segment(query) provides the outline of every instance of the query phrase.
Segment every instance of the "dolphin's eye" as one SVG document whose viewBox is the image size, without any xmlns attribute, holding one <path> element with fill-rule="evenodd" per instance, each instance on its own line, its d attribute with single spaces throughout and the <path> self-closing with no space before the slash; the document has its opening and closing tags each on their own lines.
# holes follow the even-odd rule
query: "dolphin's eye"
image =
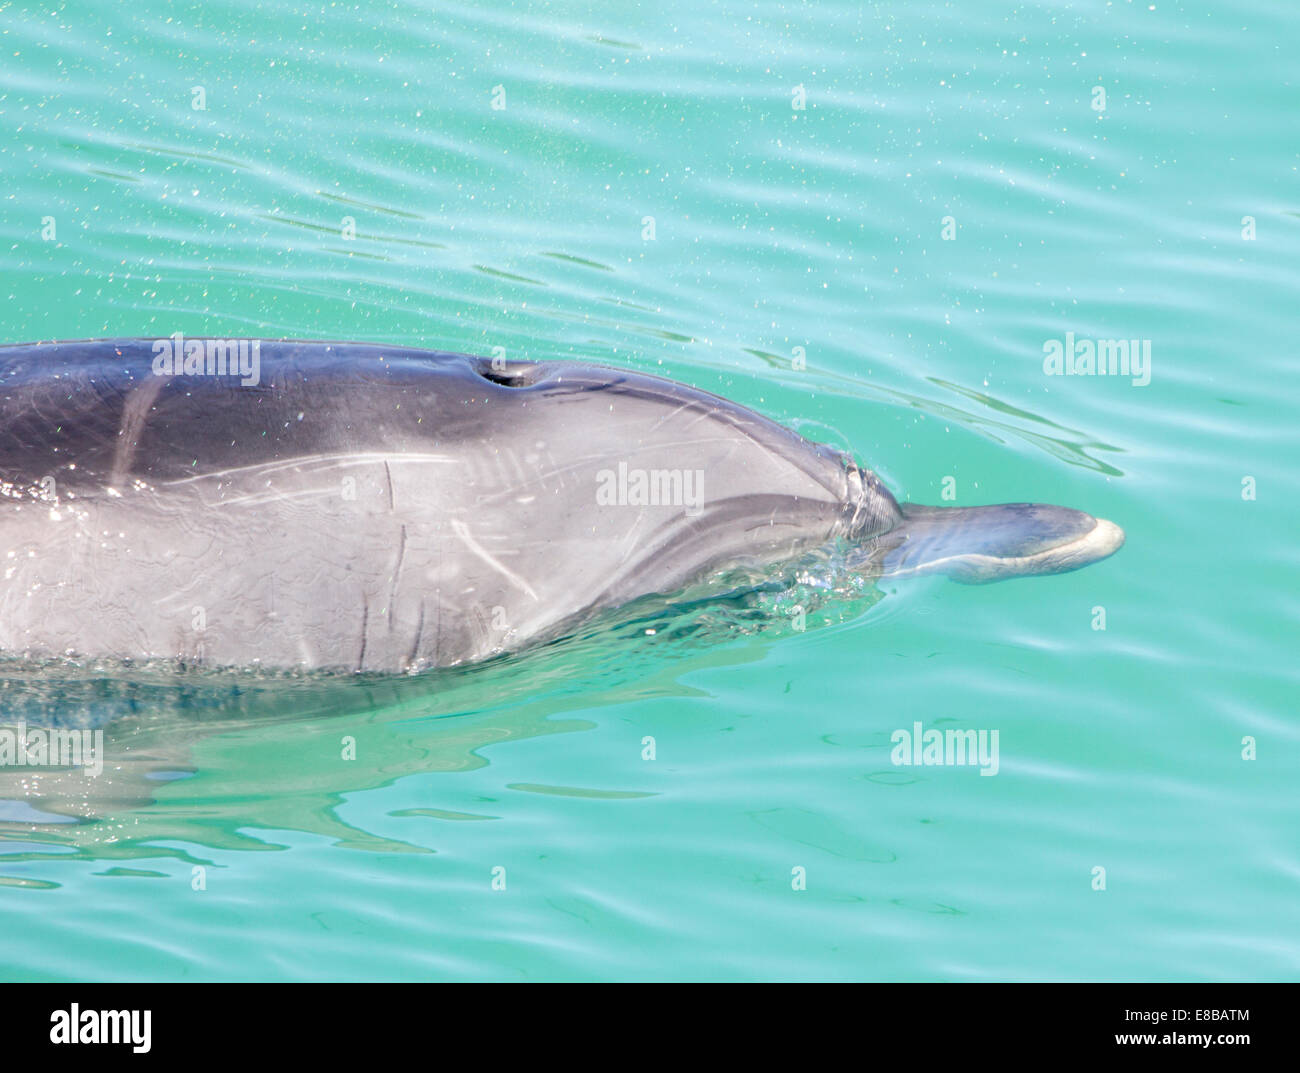
<svg viewBox="0 0 1300 1073">
<path fill-rule="evenodd" d="M 542 374 L 542 366 L 536 363 L 524 361 L 508 361 L 500 359 L 479 359 L 475 366 L 475 372 L 482 378 L 496 384 L 510 388 L 524 388 L 536 383 Z"/>
</svg>

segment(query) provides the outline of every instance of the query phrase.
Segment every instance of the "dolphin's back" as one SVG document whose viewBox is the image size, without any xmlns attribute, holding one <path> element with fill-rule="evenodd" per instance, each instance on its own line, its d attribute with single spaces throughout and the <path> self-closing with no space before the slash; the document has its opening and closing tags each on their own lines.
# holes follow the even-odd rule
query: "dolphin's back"
<svg viewBox="0 0 1300 1073">
<path fill-rule="evenodd" d="M 61 473 L 85 489 L 107 480 L 129 446 L 130 473 L 147 480 L 168 481 L 237 466 L 250 466 L 341 450 L 382 450 L 414 436 L 429 438 L 419 427 L 432 404 L 442 406 L 440 435 L 455 436 L 455 407 L 446 406 L 450 393 L 463 405 L 480 381 L 474 374 L 474 360 L 461 355 L 363 344 L 258 341 L 258 382 L 246 385 L 240 375 L 156 375 L 153 339 L 126 339 L 0 347 L 0 462 L 7 476 L 15 472 L 35 479 Z"/>
<path fill-rule="evenodd" d="M 552 635 L 595 611 L 650 593 L 672 591 L 721 568 L 778 561 L 843 535 L 860 536 L 892 529 L 901 517 L 893 497 L 851 460 L 724 399 L 655 377 L 576 363 L 494 363 L 468 356 L 367 344 L 260 341 L 256 375 L 192 375 L 156 368 L 154 340 L 117 340 L 0 347 L 0 552 L 10 563 L 0 587 L 0 652 L 379 670 L 415 669 L 477 659 Z"/>
</svg>

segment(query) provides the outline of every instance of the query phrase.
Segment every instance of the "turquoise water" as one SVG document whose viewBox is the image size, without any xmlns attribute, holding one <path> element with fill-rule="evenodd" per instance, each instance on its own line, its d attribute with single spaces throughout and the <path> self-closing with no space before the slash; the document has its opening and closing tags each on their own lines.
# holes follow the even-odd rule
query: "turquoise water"
<svg viewBox="0 0 1300 1073">
<path fill-rule="evenodd" d="M 1297 716 L 1297 385 L 1293 325 L 1300 271 L 1296 66 L 1300 18 L 1284 0 L 1239 3 L 527 6 L 72 3 L 48 11 L 0 2 L 0 341 L 172 333 L 362 339 L 534 359 L 583 358 L 663 374 L 720 393 L 858 455 L 901 497 L 926 503 L 1046 500 L 1116 519 L 1129 535 L 1117 557 L 1078 573 L 973 588 L 943 580 L 881 583 L 880 592 L 825 605 L 800 632 L 780 610 L 695 633 L 612 628 L 501 664 L 408 682 L 265 684 L 240 698 L 17 670 L 3 678 L 5 712 L 94 702 L 124 713 L 108 728 L 113 770 L 36 782 L 0 771 L 0 977 L 7 979 L 1294 979 L 1300 972 L 1300 733 Z M 891 733 L 914 725 L 999 731 L 1000 772 L 891 764 Z M 1044 375 L 1044 343 L 1065 338 L 1150 340 L 1151 378 Z"/>
</svg>

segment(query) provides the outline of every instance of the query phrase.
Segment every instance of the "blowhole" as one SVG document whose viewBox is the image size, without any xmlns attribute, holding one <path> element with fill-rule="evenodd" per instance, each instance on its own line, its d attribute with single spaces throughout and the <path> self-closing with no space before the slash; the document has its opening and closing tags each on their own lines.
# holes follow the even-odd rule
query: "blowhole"
<svg viewBox="0 0 1300 1073">
<path fill-rule="evenodd" d="M 542 371 L 540 364 L 524 361 L 507 361 L 499 359 L 482 359 L 476 363 L 475 372 L 483 379 L 508 388 L 521 388 L 530 386 L 540 378 Z"/>
</svg>

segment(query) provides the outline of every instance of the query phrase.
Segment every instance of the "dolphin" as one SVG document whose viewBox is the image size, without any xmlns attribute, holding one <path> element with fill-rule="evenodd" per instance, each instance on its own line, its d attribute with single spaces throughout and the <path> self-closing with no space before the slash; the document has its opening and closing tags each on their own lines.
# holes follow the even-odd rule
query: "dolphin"
<svg viewBox="0 0 1300 1073">
<path fill-rule="evenodd" d="M 832 543 L 849 547 L 854 569 L 886 578 L 941 573 L 970 583 L 1074 570 L 1114 553 L 1125 538 L 1116 524 L 1069 508 L 1027 503 L 945 508 L 899 503 L 871 470 L 736 403 L 668 379 L 575 361 L 507 361 L 373 343 L 190 339 L 165 337 L 0 346 L 0 652 L 10 657 L 169 662 L 189 666 L 398 673 L 473 663 L 562 635 L 604 610 L 738 573 L 758 578 Z"/>
</svg>

